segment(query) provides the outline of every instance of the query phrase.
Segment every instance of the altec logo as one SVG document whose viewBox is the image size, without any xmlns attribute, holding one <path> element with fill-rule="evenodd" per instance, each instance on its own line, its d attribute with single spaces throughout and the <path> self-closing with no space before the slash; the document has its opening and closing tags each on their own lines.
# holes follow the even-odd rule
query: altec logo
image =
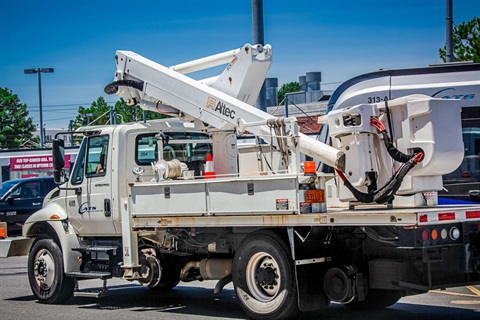
<svg viewBox="0 0 480 320">
<path fill-rule="evenodd" d="M 212 97 L 208 97 L 206 106 L 210 109 L 221 114 L 222 115 L 231 118 L 231 119 L 235 119 L 235 111 L 227 107 L 226 106 L 224 102 L 220 101 L 217 103 L 216 99 Z"/>
</svg>

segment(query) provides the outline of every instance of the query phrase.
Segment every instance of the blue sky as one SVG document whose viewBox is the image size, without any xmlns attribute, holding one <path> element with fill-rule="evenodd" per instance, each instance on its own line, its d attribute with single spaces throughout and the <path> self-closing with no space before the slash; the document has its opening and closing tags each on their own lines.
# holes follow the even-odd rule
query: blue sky
<svg viewBox="0 0 480 320">
<path fill-rule="evenodd" d="M 76 115 L 78 106 L 88 106 L 101 95 L 109 102 L 114 102 L 118 98 L 103 94 L 103 87 L 112 80 L 115 69 L 114 56 L 116 49 L 131 50 L 159 63 L 168 66 L 240 47 L 252 39 L 251 0 L 203 0 L 166 1 L 138 0 L 133 1 L 89 0 L 78 1 L 64 0 L 0 0 L 0 86 L 11 90 L 26 104 L 35 124 L 39 123 L 37 76 L 22 73 L 25 68 L 51 67 L 55 69 L 54 74 L 42 74 L 43 118 L 47 128 L 65 128 Z M 340 0 L 285 1 L 264 0 L 265 41 L 273 46 L 273 62 L 268 77 L 279 77 L 279 84 L 298 80 L 298 76 L 310 71 L 322 71 L 323 88 L 332 89 L 351 77 L 383 68 L 419 67 L 441 62 L 437 49 L 445 44 L 445 0 L 361 0 L 356 1 Z M 454 22 L 458 24 L 480 16 L 480 0 L 454 0 Z M 212 75 L 201 74 L 200 78 Z"/>
</svg>

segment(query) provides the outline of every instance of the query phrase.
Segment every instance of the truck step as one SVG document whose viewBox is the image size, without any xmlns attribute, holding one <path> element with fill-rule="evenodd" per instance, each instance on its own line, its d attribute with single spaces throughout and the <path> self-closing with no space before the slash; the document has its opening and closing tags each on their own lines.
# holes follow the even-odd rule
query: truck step
<svg viewBox="0 0 480 320">
<path fill-rule="evenodd" d="M 76 247 L 72 248 L 72 251 L 87 252 L 105 252 L 117 250 L 120 248 L 117 246 L 106 246 L 88 245 L 83 245 L 85 246 Z"/>
<path fill-rule="evenodd" d="M 88 272 L 74 271 L 72 272 L 67 272 L 66 275 L 74 278 L 93 279 L 102 279 L 111 278 L 111 273 L 109 272 L 94 271 Z"/>
<path fill-rule="evenodd" d="M 100 298 L 108 296 L 109 294 L 107 290 L 80 290 L 78 291 L 74 291 L 74 296 L 77 297 L 87 297 Z"/>
</svg>

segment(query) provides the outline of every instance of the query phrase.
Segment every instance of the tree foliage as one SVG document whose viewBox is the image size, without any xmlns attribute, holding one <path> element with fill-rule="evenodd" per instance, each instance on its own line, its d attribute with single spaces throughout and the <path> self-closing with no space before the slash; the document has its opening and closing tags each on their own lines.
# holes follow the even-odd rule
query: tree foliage
<svg viewBox="0 0 480 320">
<path fill-rule="evenodd" d="M 26 104 L 21 104 L 17 95 L 12 93 L 12 91 L 7 88 L 0 88 L 0 149 L 9 148 L 19 148 L 27 141 L 33 139 L 33 132 L 37 129 L 33 124 L 32 118 L 28 117 L 28 113 Z"/>
<path fill-rule="evenodd" d="M 284 83 L 278 91 L 278 101 L 280 105 L 284 105 L 284 100 L 285 94 L 293 92 L 297 92 L 300 91 L 300 87 L 299 82 L 293 81 L 295 82 Z"/>
<path fill-rule="evenodd" d="M 471 21 L 465 22 L 454 26 L 452 38 L 453 38 L 453 49 L 454 61 L 468 61 L 470 60 L 480 64 L 480 18 L 474 17 Z M 446 46 L 439 49 L 439 53 L 444 62 L 446 62 Z"/>
<path fill-rule="evenodd" d="M 90 125 L 103 125 L 110 124 L 111 111 L 110 107 L 103 97 L 100 97 L 88 107 L 79 106 L 78 113 L 73 122 L 73 128 Z M 127 105 L 122 98 L 116 102 L 112 109 L 112 114 L 113 116 L 117 115 L 118 123 L 141 121 L 143 121 L 143 111 L 140 107 Z M 159 113 L 153 112 L 147 112 L 147 120 L 150 120 L 164 118 L 165 116 Z M 116 121 L 112 120 L 113 124 Z"/>
</svg>

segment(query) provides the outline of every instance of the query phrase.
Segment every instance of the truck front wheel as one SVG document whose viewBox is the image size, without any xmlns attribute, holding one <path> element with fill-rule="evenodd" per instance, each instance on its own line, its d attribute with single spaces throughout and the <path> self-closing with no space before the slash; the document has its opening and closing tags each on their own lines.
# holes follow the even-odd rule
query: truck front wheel
<svg viewBox="0 0 480 320">
<path fill-rule="evenodd" d="M 276 233 L 263 231 L 254 233 L 246 237 L 235 255 L 233 265 L 233 280 L 237 297 L 246 313 L 254 319 L 287 319 L 294 318 L 299 312 L 297 301 L 297 292 L 293 262 L 287 246 L 283 240 Z"/>
<path fill-rule="evenodd" d="M 43 239 L 36 242 L 30 252 L 28 259 L 28 274 L 30 286 L 34 295 L 36 296 L 39 302 L 49 304 L 62 303 L 69 299 L 73 294 L 74 286 L 74 282 L 73 278 L 67 277 L 64 272 L 63 256 L 59 246 L 51 239 Z"/>
</svg>

